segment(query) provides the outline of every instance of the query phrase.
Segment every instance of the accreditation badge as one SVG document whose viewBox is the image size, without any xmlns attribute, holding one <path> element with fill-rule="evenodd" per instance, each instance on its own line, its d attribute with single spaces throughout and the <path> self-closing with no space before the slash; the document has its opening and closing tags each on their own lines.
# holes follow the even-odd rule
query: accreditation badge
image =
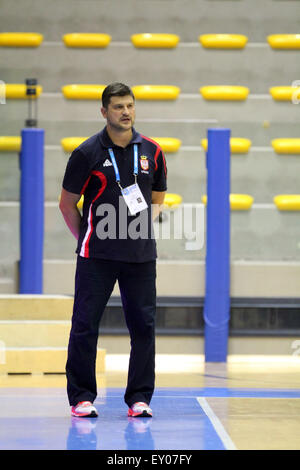
<svg viewBox="0 0 300 470">
<path fill-rule="evenodd" d="M 140 189 L 137 183 L 122 189 L 121 191 L 126 204 L 128 207 L 131 215 L 136 215 L 136 213 L 140 212 L 147 208 L 148 206 Z"/>
</svg>

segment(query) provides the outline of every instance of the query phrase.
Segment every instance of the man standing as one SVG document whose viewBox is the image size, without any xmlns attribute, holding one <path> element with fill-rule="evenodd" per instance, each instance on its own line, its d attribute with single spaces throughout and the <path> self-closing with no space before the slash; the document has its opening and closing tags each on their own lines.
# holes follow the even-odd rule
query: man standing
<svg viewBox="0 0 300 470">
<path fill-rule="evenodd" d="M 167 174 L 165 158 L 158 144 L 137 132 L 133 127 L 135 118 L 135 100 L 131 88 L 121 83 L 114 83 L 107 86 L 103 92 L 101 112 L 107 123 L 103 130 L 85 141 L 73 151 L 66 167 L 60 201 L 60 209 L 68 227 L 77 240 L 77 259 L 74 302 L 66 368 L 68 397 L 72 416 L 95 417 L 99 415 L 93 404 L 97 394 L 97 389 L 95 369 L 99 324 L 103 313 L 115 285 L 118 280 L 126 323 L 130 334 L 131 346 L 127 385 L 124 398 L 128 408 L 128 416 L 153 416 L 149 406 L 154 389 L 155 375 L 156 248 L 152 224 L 164 200 Z M 82 194 L 84 199 L 82 216 L 76 206 Z"/>
</svg>

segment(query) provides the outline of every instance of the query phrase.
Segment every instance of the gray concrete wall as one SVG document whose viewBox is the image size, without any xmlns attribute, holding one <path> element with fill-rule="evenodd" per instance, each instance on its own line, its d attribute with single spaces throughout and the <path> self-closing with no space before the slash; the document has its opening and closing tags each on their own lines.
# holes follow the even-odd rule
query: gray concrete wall
<svg viewBox="0 0 300 470">
<path fill-rule="evenodd" d="M 279 85 L 291 85 L 294 80 L 300 79 L 299 51 L 276 51 L 271 49 L 266 41 L 267 34 L 299 32 L 300 5 L 297 1 L 255 0 L 133 0 L 129 2 L 118 0 L 54 0 L 47 2 L 43 0 L 9 1 L 0 0 L 2 31 L 34 31 L 44 33 L 44 41 L 38 49 L 0 48 L 0 79 L 8 83 L 22 83 L 26 77 L 36 77 L 43 88 L 43 93 L 38 102 L 39 125 L 45 129 L 46 144 L 45 153 L 45 259 L 52 260 L 74 260 L 74 241 L 65 226 L 57 206 L 61 183 L 68 156 L 60 147 L 60 139 L 70 136 L 91 136 L 104 125 L 97 102 L 64 100 L 60 88 L 67 83 L 107 83 L 117 79 L 132 85 L 147 83 L 178 85 L 182 93 L 175 102 L 137 102 L 136 129 L 151 137 L 179 137 L 183 144 L 177 154 L 166 154 L 169 173 L 168 191 L 181 193 L 184 203 L 199 203 L 206 192 L 205 154 L 200 144 L 209 127 L 230 127 L 233 137 L 251 138 L 252 146 L 247 155 L 231 155 L 231 192 L 252 194 L 255 204 L 248 212 L 232 212 L 231 229 L 231 257 L 233 263 L 243 260 L 250 263 L 286 262 L 291 263 L 300 260 L 300 225 L 298 212 L 286 213 L 280 212 L 273 206 L 273 196 L 283 193 L 299 193 L 300 155 L 276 155 L 271 146 L 271 140 L 280 137 L 299 137 L 299 106 L 288 102 L 275 102 L 269 94 L 269 87 Z M 15 269 L 19 256 L 18 210 L 20 173 L 17 153 L 0 153 L 0 214 L 1 218 L 0 273 L 0 291 L 16 289 Z M 0 135 L 19 135 L 27 115 L 27 103 L 21 100 L 7 100 L 6 105 L 0 105 Z M 199 94 L 199 87 L 214 84 L 248 85 L 251 93 L 245 102 L 207 102 Z M 179 34 L 180 42 L 175 50 L 137 50 L 130 42 L 131 34 L 140 32 L 165 32 Z M 63 33 L 78 32 L 100 32 L 112 34 L 112 41 L 107 49 L 98 50 L 67 49 L 62 42 Z M 220 32 L 247 34 L 249 41 L 244 50 L 206 50 L 198 42 L 199 34 Z M 195 253 L 185 251 L 185 241 L 172 241 L 158 240 L 159 259 L 184 261 L 205 259 L 205 248 Z M 248 278 L 255 296 L 255 275 Z M 233 287 L 233 292 L 242 293 L 241 289 Z M 260 285 L 256 291 L 263 295 Z"/>
<path fill-rule="evenodd" d="M 248 35 L 255 41 L 263 41 L 266 35 L 278 32 L 283 33 L 298 32 L 300 7 L 298 2 L 293 0 L 278 1 L 274 0 L 132 0 L 53 0 L 49 3 L 45 0 L 27 0 L 20 2 L 16 0 L 1 0 L 0 4 L 5 20 L 6 29 L 10 31 L 35 31 L 37 28 L 44 33 L 47 40 L 55 40 L 63 34 L 77 31 L 90 32 L 98 31 L 111 34 L 114 40 L 122 41 L 127 40 L 130 34 L 142 32 L 161 32 L 176 33 L 180 35 L 184 41 L 193 41 L 201 33 L 240 33 Z"/>
</svg>

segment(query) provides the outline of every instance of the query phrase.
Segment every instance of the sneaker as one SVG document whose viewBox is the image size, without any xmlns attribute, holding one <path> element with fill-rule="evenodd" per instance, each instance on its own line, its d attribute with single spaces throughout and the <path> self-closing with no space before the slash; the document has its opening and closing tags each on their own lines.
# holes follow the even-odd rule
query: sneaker
<svg viewBox="0 0 300 470">
<path fill-rule="evenodd" d="M 128 412 L 128 416 L 131 417 L 152 417 L 152 411 L 151 409 L 146 403 L 142 402 L 136 402 L 129 408 Z"/>
<path fill-rule="evenodd" d="M 77 417 L 97 417 L 98 413 L 96 409 L 92 404 L 90 401 L 81 401 L 83 402 L 79 402 L 76 406 L 72 406 L 71 409 L 71 415 Z"/>
</svg>

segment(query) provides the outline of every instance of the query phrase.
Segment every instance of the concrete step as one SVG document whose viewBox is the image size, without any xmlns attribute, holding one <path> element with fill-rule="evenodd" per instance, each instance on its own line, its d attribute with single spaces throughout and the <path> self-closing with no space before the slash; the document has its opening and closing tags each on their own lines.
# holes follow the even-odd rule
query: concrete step
<svg viewBox="0 0 300 470">
<path fill-rule="evenodd" d="M 58 329 L 58 322 L 38 322 L 31 322 L 30 327 L 28 322 L 7 322 L 1 321 L 2 346 L 0 352 L 0 364 L 6 360 L 6 372 L 64 372 L 64 368 L 61 364 L 65 361 L 65 348 L 57 345 L 58 341 L 54 336 L 55 332 L 66 342 L 68 338 L 70 324 L 64 321 Z M 290 336 L 286 337 L 250 336 L 244 337 L 230 336 L 228 342 L 228 353 L 236 355 L 248 355 L 252 354 L 261 355 L 291 355 L 295 348 L 297 337 Z M 186 336 L 156 335 L 156 354 L 204 354 L 204 336 Z M 130 340 L 129 335 L 113 335 L 101 334 L 101 326 L 98 343 L 98 371 L 103 372 L 104 368 L 104 360 L 106 355 L 130 354 Z M 36 339 L 35 333 L 48 340 L 47 348 Z M 25 359 L 21 361 L 18 356 L 22 351 L 31 362 L 31 366 L 26 365 Z M 39 366 L 33 361 L 33 354 L 41 355 Z M 56 354 L 56 359 L 50 360 L 45 351 Z M 16 327 L 16 341 L 14 341 L 12 332 Z M 30 328 L 32 328 L 31 342 L 30 342 Z M 45 336 L 46 327 L 50 329 Z"/>
<path fill-rule="evenodd" d="M 276 260 L 282 260 L 291 261 L 300 259 L 299 243 L 300 235 L 300 229 L 298 221 L 299 216 L 297 211 L 278 211 L 274 204 L 253 206 L 249 211 L 231 211 L 231 256 L 232 260 L 244 259 L 265 261 Z M 196 226 L 183 225 L 182 238 L 177 239 L 173 236 L 175 224 L 175 214 L 186 206 L 176 212 L 166 212 L 166 219 L 161 225 L 155 224 L 158 228 L 157 243 L 159 259 L 190 260 L 202 260 L 205 255 L 205 244 L 199 249 L 188 250 L 186 245 L 189 235 L 196 232 Z M 46 205 L 45 212 L 44 258 L 49 259 L 71 259 L 75 257 L 76 241 L 67 228 L 58 208 L 58 203 L 51 205 Z M 7 222 L 1 228 L 1 236 L 0 259 L 13 263 L 19 259 L 19 208 L 17 204 L 11 207 L 0 207 L 0 217 Z M 197 226 L 197 235 L 199 239 L 205 228 L 205 219 L 203 224 Z M 196 214 L 196 209 L 192 209 L 193 213 Z M 170 229 L 170 236 L 167 234 Z"/>
<path fill-rule="evenodd" d="M 70 322 L 73 300 L 72 296 L 30 295 L 0 295 L 0 373 L 64 373 L 70 327 Z M 244 295 L 251 295 L 251 276 L 257 280 L 259 285 L 264 284 L 260 281 L 265 278 L 265 285 L 275 289 L 271 296 L 277 290 L 278 295 L 286 295 L 287 291 L 283 294 L 283 289 L 289 287 L 289 295 L 293 296 L 297 292 L 297 272 L 299 275 L 299 266 L 289 266 L 281 280 L 278 276 L 279 266 L 269 264 L 268 266 L 252 265 L 252 275 L 249 265 L 247 274 L 248 284 L 244 283 L 243 265 L 235 265 L 232 270 L 233 282 L 237 279 L 244 287 Z M 260 355 L 293 355 L 298 338 L 291 336 L 274 337 L 262 336 L 230 336 L 228 344 L 228 354 L 241 355 L 255 354 Z M 195 288 L 198 283 L 192 280 L 196 279 L 203 285 L 203 265 L 182 265 L 176 269 L 173 263 L 159 266 L 158 273 L 159 295 L 170 294 L 167 271 L 171 269 L 173 273 L 173 287 L 176 283 L 176 276 L 181 279 L 182 295 L 195 295 Z M 199 335 L 194 336 L 186 335 L 177 336 L 158 334 L 156 342 L 156 348 L 157 354 L 203 354 L 204 348 L 204 337 Z M 129 354 L 130 348 L 129 335 L 119 335 L 103 334 L 100 326 L 97 360 L 97 372 L 102 374 L 105 370 L 105 360 L 106 354 Z M 191 290 L 185 289 L 184 281 L 186 277 Z M 284 269 L 288 266 L 281 266 L 281 274 L 284 274 Z M 180 290 L 176 288 L 176 295 L 181 294 Z M 290 289 L 294 281 L 294 292 Z M 164 282 L 165 292 L 161 290 Z M 198 291 L 198 295 L 204 294 Z"/>
<path fill-rule="evenodd" d="M 0 295 L 0 321 L 23 321 L 27 320 L 36 321 L 43 321 L 47 320 L 56 321 L 62 321 L 67 322 L 71 320 L 73 305 L 73 296 L 52 295 L 48 296 L 40 295 Z"/>
<path fill-rule="evenodd" d="M 271 337 L 263 336 L 259 337 L 251 336 L 244 337 L 234 336 L 229 336 L 228 341 L 228 355 L 250 355 L 265 356 L 280 355 L 288 357 L 292 355 L 295 350 L 295 342 L 300 339 L 296 337 Z M 204 336 L 170 336 L 158 335 L 156 338 L 156 348 L 157 354 L 181 354 L 185 355 L 196 354 L 204 355 Z M 109 355 L 129 354 L 130 348 L 128 337 L 124 335 L 120 336 L 101 335 L 100 331 L 99 341 Z"/>
<path fill-rule="evenodd" d="M 251 194 L 254 198 L 255 203 L 272 203 L 273 197 L 277 194 L 297 194 L 299 190 L 300 155 L 277 155 L 271 146 L 265 147 L 252 146 L 248 154 L 231 154 L 231 192 Z M 206 166 L 206 154 L 198 141 L 198 146 L 182 146 L 176 154 L 165 154 L 168 168 L 168 192 L 181 194 L 185 203 L 200 202 L 202 197 L 206 192 L 206 179 L 207 175 Z M 58 146 L 47 146 L 45 150 L 45 201 L 57 202 L 61 189 L 63 177 L 68 159 L 68 155 Z M 17 156 L 8 156 L 0 155 L 3 179 L 0 183 L 0 201 L 17 201 L 19 197 L 19 171 L 17 167 Z"/>
<path fill-rule="evenodd" d="M 297 298 L 299 294 L 300 263 L 294 260 L 289 262 L 275 261 L 249 261 L 241 260 L 231 262 L 231 279 L 230 296 L 235 297 Z M 158 260 L 157 267 L 157 296 L 198 296 L 203 297 L 205 293 L 205 261 L 174 260 Z M 44 294 L 66 294 L 73 295 L 74 289 L 75 261 L 44 260 Z M 112 295 L 119 296 L 118 286 L 116 285 Z"/>
<path fill-rule="evenodd" d="M 280 212 L 272 205 L 266 205 L 246 211 L 231 211 L 231 259 L 273 260 L 271 259 L 292 260 L 300 259 L 299 243 L 300 237 L 299 217 L 298 212 Z M 70 259 L 76 248 L 75 240 L 66 227 L 61 215 L 56 207 L 50 207 L 46 209 L 45 234 L 45 258 L 62 258 Z M 201 259 L 205 256 L 203 244 L 199 250 L 186 250 L 187 234 L 188 225 L 184 225 L 182 239 L 174 239 L 174 235 L 175 218 L 176 212 L 169 211 L 166 219 L 161 225 L 155 224 L 159 231 L 157 238 L 158 252 L 160 259 L 182 259 L 190 260 Z M 170 227 L 170 237 L 166 236 L 163 230 Z M 205 229 L 205 219 L 199 228 Z M 196 231 L 194 225 L 192 230 Z M 199 231 L 199 236 L 203 233 Z"/>
<path fill-rule="evenodd" d="M 3 341 L 7 348 L 34 347 L 43 347 L 46 345 L 50 347 L 67 347 L 70 329 L 71 325 L 71 321 L 53 320 L 0 320 L 1 341 Z"/>
<path fill-rule="evenodd" d="M 0 349 L 0 373 L 64 373 L 67 356 L 68 337 L 70 329 L 73 301 L 72 297 L 54 296 L 34 296 L 2 295 L 0 299 L 0 328 L 1 332 Z M 99 374 L 105 371 L 105 349 L 99 347 L 97 355 L 97 362 L 96 369 Z"/>
<path fill-rule="evenodd" d="M 15 291 L 15 280 L 12 278 L 0 278 L 0 294 L 9 294 L 9 293 L 13 294 Z"/>
<path fill-rule="evenodd" d="M 183 93 L 197 93 L 200 86 L 222 84 L 246 86 L 250 88 L 251 93 L 268 93 L 269 87 L 279 84 L 291 84 L 297 75 L 297 51 L 273 51 L 265 40 L 265 47 L 247 47 L 242 50 L 212 50 L 203 48 L 197 41 L 198 35 L 194 39 L 194 47 L 183 44 L 175 49 L 170 50 L 136 49 L 131 43 L 129 37 L 124 45 L 112 42 L 108 48 L 95 50 L 91 49 L 68 49 L 61 43 L 47 46 L 43 45 L 37 49 L 19 49 L 1 48 L 0 53 L 0 59 L 3 66 L 1 72 L 1 79 L 8 83 L 23 83 L 25 77 L 31 76 L 33 70 L 44 92 L 60 92 L 62 86 L 74 82 L 74 76 L 77 83 L 99 83 L 99 66 L 102 67 L 101 74 L 101 83 L 106 84 L 115 81 L 115 73 L 114 64 L 118 63 L 118 73 L 123 82 L 135 85 L 146 83 L 155 84 L 167 84 L 179 86 Z M 132 68 L 133 63 L 139 64 L 138 68 Z M 49 70 L 56 71 L 49 74 Z"/>
<path fill-rule="evenodd" d="M 121 0 L 116 0 L 112 3 L 108 0 L 102 0 L 98 2 L 91 0 L 77 0 L 76 4 L 57 0 L 52 0 L 46 7 L 36 0 L 30 0 L 30 14 L 23 18 L 23 31 L 41 31 L 45 36 L 45 40 L 60 41 L 62 34 L 76 31 L 89 32 L 98 32 L 101 26 L 100 32 L 111 34 L 114 40 L 121 41 L 127 40 L 133 33 L 156 32 L 167 32 L 179 34 L 184 41 L 195 40 L 199 34 L 220 32 L 229 33 L 240 31 L 250 36 L 253 41 L 264 41 L 267 34 L 279 32 L 286 33 L 298 30 L 299 6 L 298 2 L 290 1 L 285 1 L 282 9 L 282 3 L 272 0 L 252 0 L 251 7 L 251 15 L 249 15 L 249 5 L 245 2 L 239 2 L 231 0 L 217 4 L 206 0 L 187 0 L 157 1 L 141 0 L 135 1 L 128 7 L 127 3 Z M 2 10 L 2 16 L 5 21 L 6 31 L 16 31 L 20 29 L 18 4 L 12 4 L 4 3 Z"/>
<path fill-rule="evenodd" d="M 287 115 L 292 108 L 283 106 L 287 113 L 282 114 L 282 120 L 273 120 L 272 116 L 266 114 L 255 120 L 249 121 L 242 119 L 238 120 L 236 116 L 231 119 L 226 117 L 226 106 L 220 119 L 208 118 L 200 111 L 197 116 L 190 118 L 175 113 L 171 118 L 158 114 L 152 117 L 140 118 L 138 108 L 135 126 L 140 133 L 150 137 L 172 137 L 179 138 L 182 142 L 182 146 L 199 146 L 202 139 L 207 137 L 207 128 L 224 127 L 231 129 L 231 137 L 242 137 L 250 139 L 254 147 L 270 147 L 272 138 L 285 137 L 294 138 L 299 137 L 298 120 L 290 121 Z M 48 149 L 56 150 L 61 148 L 60 139 L 73 136 L 90 136 L 100 131 L 106 123 L 100 118 L 90 121 L 52 121 L 38 120 L 38 126 L 45 129 L 45 143 Z M 27 115 L 27 109 L 15 114 L 9 113 L 6 120 L 0 115 L 1 129 L 1 135 L 20 135 Z M 1 152 L 1 162 L 12 169 L 11 181 L 2 183 L 9 191 L 10 183 L 18 187 L 19 169 L 17 153 L 9 153 Z M 63 159 L 67 162 L 68 154 L 61 149 Z M 294 104 L 293 109 L 298 107 Z"/>
<path fill-rule="evenodd" d="M 0 374 L 7 373 L 15 374 L 26 373 L 65 373 L 65 366 L 67 358 L 67 348 L 53 348 L 45 346 L 38 348 L 31 347 L 25 348 L 7 348 L 1 351 Z M 98 349 L 97 355 L 96 368 L 97 373 L 103 373 L 105 370 L 105 350 Z"/>
<path fill-rule="evenodd" d="M 137 122 L 161 120 L 171 122 L 177 120 L 188 122 L 195 120 L 210 125 L 216 123 L 253 123 L 268 121 L 273 123 L 280 122 L 293 123 L 298 117 L 298 106 L 288 101 L 275 101 L 268 92 L 268 87 L 263 95 L 249 95 L 246 101 L 209 101 L 204 99 L 196 89 L 189 94 L 182 94 L 174 101 L 138 101 L 136 106 L 137 116 Z M 82 135 L 84 129 L 80 127 L 84 121 L 101 129 L 105 122 L 100 113 L 100 103 L 95 100 L 66 100 L 61 93 L 43 93 L 38 100 L 38 113 L 39 125 L 47 129 L 48 125 L 52 122 L 56 129 L 62 131 L 66 128 L 61 128 L 62 123 L 73 123 L 75 131 L 76 122 L 82 132 L 68 134 L 72 135 Z M 20 129 L 24 124 L 27 114 L 27 105 L 26 100 L 7 100 L 5 107 L 6 113 L 0 117 L 1 127 L 7 123 L 2 132 L 4 136 L 11 120 L 18 120 Z M 61 138 L 69 136 L 64 133 Z M 54 142 L 58 143 L 57 136 Z M 245 137 L 252 138 L 246 134 Z"/>
<path fill-rule="evenodd" d="M 269 297 L 295 298 L 299 296 L 299 286 L 300 266 L 299 261 L 257 261 L 233 260 L 231 264 L 231 297 Z M 159 260 L 157 266 L 157 293 L 161 296 L 205 296 L 205 260 Z M 69 260 L 55 259 L 44 259 L 44 296 L 72 296 L 74 292 L 74 282 L 76 262 L 74 258 Z M 69 300 L 68 308 L 53 309 L 53 313 L 50 317 L 41 310 L 28 309 L 20 296 L 20 309 L 15 313 L 11 306 L 15 301 L 8 301 L 7 311 L 0 315 L 0 320 L 25 320 L 29 318 L 33 320 L 70 320 L 72 312 L 72 300 Z M 113 292 L 114 297 L 120 295 L 117 283 Z M 13 293 L 18 297 L 18 286 L 15 281 Z M 12 293 L 0 294 L 0 298 L 10 298 Z"/>
</svg>

